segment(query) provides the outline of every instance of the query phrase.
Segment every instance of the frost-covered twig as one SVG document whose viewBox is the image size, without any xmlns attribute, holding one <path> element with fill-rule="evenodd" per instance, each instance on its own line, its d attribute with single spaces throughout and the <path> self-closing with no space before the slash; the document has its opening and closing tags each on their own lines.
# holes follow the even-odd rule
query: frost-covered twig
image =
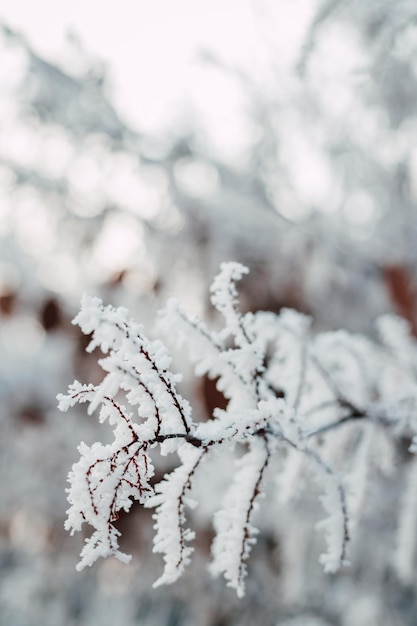
<svg viewBox="0 0 417 626">
<path fill-rule="evenodd" d="M 208 422 L 193 421 L 190 405 L 175 387 L 182 377 L 171 371 L 171 357 L 162 342 L 148 340 L 141 326 L 129 319 L 126 309 L 105 306 L 96 298 L 84 297 L 80 314 L 74 320 L 86 334 L 92 334 L 89 350 L 99 347 L 105 355 L 99 362 L 106 375 L 98 386 L 74 383 L 59 401 L 61 410 L 86 402 L 91 413 L 100 407 L 99 422 L 107 421 L 113 429 L 112 444 L 79 445 L 80 459 L 69 474 L 67 530 L 79 531 L 85 522 L 94 529 L 83 549 L 79 568 L 92 564 L 99 556 L 113 555 L 126 562 L 130 557 L 119 551 L 117 521 L 120 510 L 128 511 L 134 500 L 154 509 L 155 529 L 154 551 L 164 554 L 165 568 L 156 585 L 172 583 L 181 575 L 192 557 L 194 532 L 189 528 L 185 513 L 195 507 L 194 478 L 206 459 L 215 455 L 217 450 L 239 452 L 234 475 L 224 477 L 225 488 L 220 510 L 215 513 L 211 572 L 222 575 L 241 597 L 244 592 L 247 561 L 257 535 L 256 514 L 266 484 L 265 477 L 274 456 L 280 458 L 281 491 L 297 492 L 297 485 L 282 483 L 303 473 L 303 466 L 313 462 L 323 495 L 319 497 L 328 517 L 319 525 L 324 529 L 328 550 L 321 558 L 326 571 L 334 572 L 347 561 L 350 536 L 357 528 L 365 491 L 359 487 L 368 475 L 367 467 L 373 448 L 382 440 L 375 428 L 390 430 L 394 446 L 396 437 L 407 435 L 417 440 L 417 420 L 416 347 L 402 323 L 383 319 L 381 343 L 343 332 L 312 334 L 308 317 L 286 309 L 279 313 L 240 313 L 236 284 L 249 270 L 236 263 L 223 264 L 211 290 L 213 304 L 224 318 L 224 328 L 217 332 L 210 330 L 203 321 L 188 316 L 175 301 L 170 301 L 159 317 L 158 329 L 187 346 L 197 374 L 212 377 L 227 400 L 226 409 L 216 409 Z M 409 496 L 404 502 L 396 559 L 403 573 L 410 565 L 404 566 L 404 544 L 416 523 Z M 162 454 L 178 453 L 175 470 L 155 482 L 152 452 L 157 446 Z M 334 435 L 356 432 L 345 447 L 331 445 Z"/>
</svg>

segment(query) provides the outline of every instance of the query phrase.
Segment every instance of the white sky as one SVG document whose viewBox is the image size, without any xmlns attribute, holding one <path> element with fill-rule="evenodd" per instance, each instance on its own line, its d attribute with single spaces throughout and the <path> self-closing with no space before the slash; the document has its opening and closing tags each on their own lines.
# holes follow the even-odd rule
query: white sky
<svg viewBox="0 0 417 626">
<path fill-rule="evenodd" d="M 132 126 L 143 132 L 163 136 L 162 131 L 180 129 L 181 114 L 189 126 L 201 129 L 212 152 L 234 163 L 250 149 L 256 128 L 252 129 L 249 124 L 244 93 L 236 80 L 210 66 L 203 66 L 198 60 L 198 51 L 207 50 L 213 53 L 228 66 L 243 69 L 260 87 L 260 93 L 274 92 L 283 96 L 293 87 L 290 77 L 319 0 L 117 0 L 73 0 L 66 2 L 51 0 L 10 0 L 0 5 L 0 21 L 26 36 L 37 51 L 50 60 L 64 63 L 68 56 L 68 31 L 77 34 L 87 52 L 105 62 L 108 68 L 113 99 L 117 109 Z M 293 120 L 289 122 L 287 139 L 281 149 L 295 186 L 309 207 L 311 202 L 324 210 L 333 211 L 339 201 L 329 196 L 332 176 L 320 159 L 320 147 L 314 146 L 314 139 Z M 330 50 L 325 49 L 317 61 L 335 83 L 322 92 L 331 94 L 329 115 L 344 115 L 343 110 L 350 108 L 348 81 L 344 79 L 350 72 L 350 64 L 358 63 L 349 40 L 342 31 L 336 34 Z M 282 210 L 292 217 L 295 210 L 289 202 Z"/>
<path fill-rule="evenodd" d="M 197 109 L 205 102 L 213 109 L 234 106 L 226 101 L 235 95 L 222 93 L 220 104 L 210 89 L 223 88 L 216 85 L 203 84 L 196 70 L 196 54 L 200 48 L 209 48 L 230 64 L 239 63 L 259 77 L 266 65 L 266 57 L 271 51 L 271 41 L 278 52 L 276 56 L 282 63 L 289 62 L 298 45 L 315 4 L 315 0 L 154 0 L 72 0 L 68 3 L 51 0 L 11 0 L 0 7 L 0 20 L 25 34 L 40 53 L 52 59 L 57 58 L 62 51 L 66 33 L 69 29 L 78 34 L 87 50 L 106 61 L 110 69 L 116 104 L 128 119 L 150 130 L 170 121 L 186 100 L 197 98 Z M 217 111 L 221 117 L 225 111 Z"/>
</svg>

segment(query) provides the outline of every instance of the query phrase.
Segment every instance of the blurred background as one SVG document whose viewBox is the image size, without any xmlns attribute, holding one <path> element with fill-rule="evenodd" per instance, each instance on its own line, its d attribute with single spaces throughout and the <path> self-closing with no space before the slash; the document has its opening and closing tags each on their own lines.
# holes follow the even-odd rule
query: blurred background
<svg viewBox="0 0 417 626">
<path fill-rule="evenodd" d="M 247 264 L 251 272 L 241 287 L 244 310 L 293 308 L 312 315 L 316 329 L 342 328 L 371 334 L 376 316 L 393 311 L 406 318 L 417 335 L 417 5 L 410 0 L 200 0 L 110 1 L 74 0 L 70 3 L 18 0 L 0 6 L 0 626 L 214 625 L 357 626 L 416 625 L 416 579 L 397 580 L 384 547 L 392 541 L 391 498 L 396 480 L 377 476 L 371 502 L 378 515 L 366 519 L 361 558 L 348 572 L 324 577 L 312 548 L 317 511 L 307 497 L 285 509 L 270 510 L 261 521 L 262 531 L 250 564 L 247 597 L 241 602 L 205 571 L 212 532 L 205 506 L 195 522 L 199 527 L 195 559 L 189 573 L 174 588 L 151 590 L 162 564 L 151 552 L 152 521 L 148 513 L 136 509 L 119 523 L 134 559 L 128 567 L 109 559 L 82 573 L 74 572 L 82 538 L 69 538 L 64 530 L 66 474 L 77 457 L 77 443 L 101 437 L 95 419 L 78 410 L 59 415 L 55 398 L 75 377 L 87 383 L 101 379 L 95 356 L 85 355 L 85 340 L 71 324 L 84 291 L 125 307 L 151 331 L 155 314 L 169 296 L 179 297 L 188 312 L 211 318 L 207 289 L 221 261 L 234 260 Z M 202 416 L 223 401 L 212 382 L 187 380 L 184 387 Z M 213 470 L 199 488 L 213 501 L 220 478 Z M 180 355 L 177 369 L 188 370 Z"/>
</svg>

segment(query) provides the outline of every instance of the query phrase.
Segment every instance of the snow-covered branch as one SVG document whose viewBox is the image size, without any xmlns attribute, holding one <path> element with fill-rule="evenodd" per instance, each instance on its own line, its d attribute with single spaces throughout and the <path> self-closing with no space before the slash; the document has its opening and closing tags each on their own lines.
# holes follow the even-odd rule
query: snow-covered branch
<svg viewBox="0 0 417 626">
<path fill-rule="evenodd" d="M 317 526 L 324 528 L 328 551 L 320 559 L 326 570 L 333 572 L 348 561 L 349 541 L 358 528 L 370 460 L 378 457 L 378 447 L 388 440 L 394 449 L 398 438 L 409 437 L 411 453 L 417 450 L 417 349 L 402 320 L 387 317 L 380 321 L 380 340 L 376 341 L 343 332 L 313 333 L 310 319 L 294 311 L 246 313 L 240 311 L 236 284 L 249 270 L 236 263 L 223 264 L 210 292 L 213 306 L 223 315 L 225 326 L 218 332 L 209 329 L 203 321 L 188 316 L 174 300 L 161 313 L 157 329 L 187 347 L 197 375 L 209 375 L 227 400 L 227 408 L 215 409 L 210 421 L 193 420 L 191 406 L 175 387 L 182 377 L 171 372 L 171 357 L 162 342 L 148 340 L 141 326 L 129 319 L 126 309 L 105 306 L 96 298 L 85 297 L 75 323 L 92 336 L 89 350 L 99 347 L 105 355 L 99 362 L 106 375 L 98 386 L 73 383 L 66 396 L 59 396 L 59 406 L 64 411 L 78 403 L 88 403 L 90 414 L 100 407 L 99 422 L 108 421 L 114 432 L 111 444 L 79 445 L 80 459 L 69 474 L 67 530 L 79 531 L 85 522 L 94 528 L 82 551 L 79 569 L 91 564 L 100 556 L 114 555 L 125 562 L 130 558 L 119 550 L 116 522 L 120 510 L 128 511 L 134 500 L 155 509 L 155 551 L 164 554 L 165 570 L 155 585 L 175 582 L 191 559 L 193 534 L 185 514 L 197 505 L 193 488 L 194 479 L 206 459 L 216 454 L 217 449 L 237 455 L 234 476 L 226 476 L 222 507 L 215 513 L 211 573 L 222 574 L 239 595 L 243 595 L 248 557 L 257 535 L 256 513 L 261 504 L 273 458 L 280 459 L 278 483 L 283 494 L 297 491 L 296 481 L 304 465 L 313 467 L 321 490 L 317 497 L 326 511 L 326 519 Z M 404 578 L 410 567 L 405 562 L 405 541 L 415 524 L 411 495 L 406 497 L 401 515 L 395 561 Z M 153 480 L 152 451 L 158 447 L 163 455 L 177 453 L 176 468 L 158 482 Z M 415 485 L 417 463 L 412 463 L 407 474 L 407 485 Z"/>
</svg>

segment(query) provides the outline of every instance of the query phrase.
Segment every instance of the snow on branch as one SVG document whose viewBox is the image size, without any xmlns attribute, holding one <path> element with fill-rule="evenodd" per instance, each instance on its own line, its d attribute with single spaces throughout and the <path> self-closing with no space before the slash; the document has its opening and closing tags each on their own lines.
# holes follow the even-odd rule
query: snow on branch
<svg viewBox="0 0 417 626">
<path fill-rule="evenodd" d="M 154 587 L 175 582 L 183 572 L 190 559 L 193 549 L 188 544 L 194 537 L 193 531 L 184 528 L 185 518 L 184 510 L 186 505 L 192 509 L 198 504 L 189 496 L 192 485 L 192 479 L 208 448 L 197 449 L 186 442 L 179 450 L 179 456 L 182 464 L 155 486 L 156 494 L 147 502 L 147 506 L 157 507 L 154 517 L 156 521 L 155 527 L 156 531 L 154 542 L 154 552 L 164 553 L 165 568 L 161 577 L 154 583 Z"/>
<path fill-rule="evenodd" d="M 216 534 L 212 549 L 213 559 L 210 569 L 214 575 L 223 574 L 229 585 L 235 588 L 239 597 L 244 596 L 244 582 L 246 574 L 246 566 L 245 562 L 249 556 L 251 547 L 255 542 L 258 531 L 251 523 L 252 515 L 259 508 L 258 497 L 262 492 L 262 481 L 269 459 L 269 451 L 266 439 L 253 438 L 250 443 L 250 450 L 236 462 L 237 470 L 232 485 L 227 491 L 224 500 L 224 506 L 215 516 L 214 523 Z"/>
<path fill-rule="evenodd" d="M 283 500 L 300 491 L 297 484 L 309 465 L 314 467 L 320 491 L 316 496 L 328 517 L 316 525 L 323 530 L 328 549 L 320 558 L 326 571 L 333 572 L 348 562 L 350 537 L 358 531 L 369 475 L 369 463 L 379 459 L 382 472 L 398 438 L 409 437 L 411 454 L 417 452 L 417 350 L 404 322 L 393 317 L 380 320 L 380 342 L 344 332 L 312 333 L 310 318 L 286 309 L 278 315 L 264 312 L 242 314 L 236 284 L 249 270 L 238 263 L 224 263 L 211 288 L 211 301 L 225 320 L 221 331 L 210 330 L 203 321 L 188 316 L 173 299 L 159 315 L 157 330 L 185 346 L 198 374 L 214 378 L 228 402 L 225 409 L 215 409 L 210 421 L 193 420 L 191 406 L 176 389 L 181 376 L 171 371 L 171 356 L 162 341 L 147 339 L 142 326 L 131 320 L 126 309 L 104 306 L 98 298 L 83 297 L 81 310 L 74 321 L 91 339 L 88 351 L 99 348 L 104 355 L 99 361 L 105 376 L 98 386 L 73 382 L 66 395 L 59 395 L 59 406 L 64 412 L 78 403 L 87 403 L 89 414 L 99 409 L 98 419 L 112 427 L 113 441 L 109 444 L 79 445 L 80 459 L 69 474 L 67 529 L 74 533 L 87 523 L 93 530 L 82 551 L 78 569 L 94 563 L 97 558 L 113 555 L 126 563 L 130 557 L 119 550 L 119 531 L 116 525 L 120 510 L 129 511 L 133 501 L 154 509 L 155 530 L 154 551 L 163 555 L 165 569 L 155 585 L 174 583 L 191 560 L 194 534 L 186 518 L 197 504 L 193 489 L 194 477 L 206 460 L 220 450 L 237 456 L 234 475 L 224 477 L 225 486 L 221 508 L 213 516 L 215 534 L 210 569 L 215 576 L 221 574 L 240 597 L 244 593 L 249 555 L 258 533 L 257 516 L 272 458 L 280 459 L 276 498 Z M 407 472 L 407 491 L 400 508 L 399 531 L 395 561 L 402 578 L 410 577 L 411 566 L 406 546 L 416 524 L 413 490 L 417 480 L 417 465 L 414 461 Z M 156 482 L 151 452 L 158 447 L 162 454 L 176 453 L 175 469 Z"/>
</svg>

